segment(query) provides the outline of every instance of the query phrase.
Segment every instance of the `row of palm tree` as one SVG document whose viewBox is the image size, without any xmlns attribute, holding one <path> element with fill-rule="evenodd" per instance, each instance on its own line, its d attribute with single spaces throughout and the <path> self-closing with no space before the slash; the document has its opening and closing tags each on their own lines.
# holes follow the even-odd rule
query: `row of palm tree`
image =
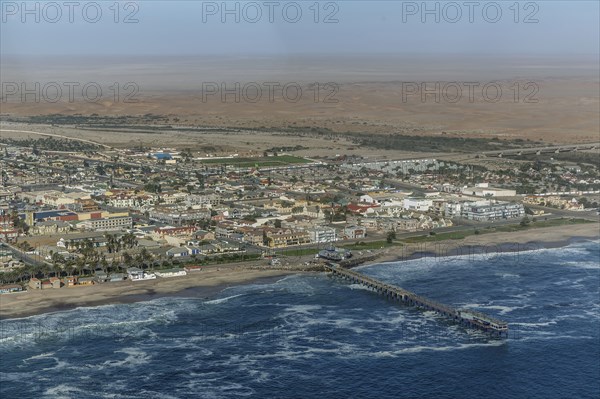
<svg viewBox="0 0 600 399">
<path fill-rule="evenodd" d="M 0 283 L 4 284 L 13 283 L 22 283 L 27 281 L 33 277 L 44 279 L 52 277 L 57 277 L 61 278 L 71 275 L 80 276 L 93 275 L 96 271 L 100 270 L 108 274 L 113 273 L 124 273 L 128 267 L 136 266 L 145 269 L 151 267 L 155 261 L 154 257 L 148 252 L 146 248 L 143 248 L 134 256 L 127 252 L 123 252 L 120 257 L 114 257 L 109 261 L 104 254 L 92 247 L 90 247 L 86 244 L 79 251 L 81 255 L 75 259 L 65 259 L 61 254 L 50 252 L 51 263 L 46 263 L 38 266 L 26 265 L 4 273 L 0 273 Z"/>
</svg>

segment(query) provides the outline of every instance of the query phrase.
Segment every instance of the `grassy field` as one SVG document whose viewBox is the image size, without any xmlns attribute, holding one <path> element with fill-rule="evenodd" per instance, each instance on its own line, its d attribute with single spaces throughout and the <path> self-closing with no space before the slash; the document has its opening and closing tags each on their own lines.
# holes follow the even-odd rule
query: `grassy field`
<svg viewBox="0 0 600 399">
<path fill-rule="evenodd" d="M 399 246 L 404 245 L 398 242 L 389 243 L 385 240 L 380 241 L 363 242 L 359 242 L 352 244 L 343 245 L 340 247 L 347 249 L 356 251 L 359 250 L 371 250 L 395 246 Z"/>
<path fill-rule="evenodd" d="M 281 166 L 296 164 L 304 164 L 312 162 L 304 158 L 287 155 L 283 155 L 281 156 L 253 158 L 230 158 L 208 159 L 200 161 L 205 164 L 220 165 L 230 165 L 238 167 L 253 167 L 257 165 L 260 167 Z"/>
</svg>

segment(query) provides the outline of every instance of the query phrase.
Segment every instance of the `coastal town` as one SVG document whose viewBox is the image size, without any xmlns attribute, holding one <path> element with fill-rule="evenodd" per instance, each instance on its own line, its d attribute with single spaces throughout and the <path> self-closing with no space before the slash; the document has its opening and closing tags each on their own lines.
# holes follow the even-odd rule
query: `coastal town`
<svg viewBox="0 0 600 399">
<path fill-rule="evenodd" d="M 166 147 L 132 146 L 120 149 L 90 141 L 41 135 L 35 138 L 0 140 L 0 163 L 2 179 L 0 190 L 0 293 L 63 289 L 79 286 L 182 277 L 212 267 L 231 265 L 268 269 L 292 269 L 317 270 L 325 261 L 336 261 L 410 243 L 463 238 L 472 235 L 592 222 L 597 219 L 600 178 L 599 164 L 592 162 L 596 149 L 592 144 L 587 152 L 538 151 L 533 155 L 477 154 L 459 159 L 452 153 L 433 158 L 372 159 L 348 152 L 323 156 L 299 156 L 303 146 L 271 148 L 246 153 L 204 152 L 180 146 Z"/>
</svg>

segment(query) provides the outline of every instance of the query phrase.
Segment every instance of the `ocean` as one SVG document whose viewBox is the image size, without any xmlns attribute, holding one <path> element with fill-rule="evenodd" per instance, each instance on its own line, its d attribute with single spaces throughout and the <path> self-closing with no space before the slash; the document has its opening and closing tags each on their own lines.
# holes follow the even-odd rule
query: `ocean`
<svg viewBox="0 0 600 399">
<path fill-rule="evenodd" d="M 512 253 L 417 259 L 356 268 L 361 272 L 453 306 L 476 309 L 510 322 L 509 338 L 498 339 L 458 326 L 431 312 L 424 312 L 389 301 L 365 288 L 321 273 L 290 276 L 277 281 L 257 283 L 225 289 L 215 298 L 208 299 L 173 296 L 136 303 L 91 307 L 0 321 L 0 398 L 231 398 L 248 397 L 271 398 L 503 398 L 600 398 L 600 254 L 598 241 L 572 243 L 567 247 Z"/>
</svg>

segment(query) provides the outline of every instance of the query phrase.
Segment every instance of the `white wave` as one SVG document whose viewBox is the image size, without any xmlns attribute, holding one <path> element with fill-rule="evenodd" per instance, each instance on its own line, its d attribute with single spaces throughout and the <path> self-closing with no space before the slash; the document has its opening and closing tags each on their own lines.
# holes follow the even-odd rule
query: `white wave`
<svg viewBox="0 0 600 399">
<path fill-rule="evenodd" d="M 527 334 L 524 333 L 517 338 L 509 340 L 514 341 L 534 341 L 557 340 L 583 340 L 592 339 L 597 340 L 597 337 L 588 336 L 584 335 L 562 335 L 540 334 L 530 334 L 528 331 Z"/>
<path fill-rule="evenodd" d="M 359 290 L 374 291 L 370 288 L 365 286 L 366 285 L 358 284 L 352 284 L 348 285 L 348 287 L 353 290 Z"/>
<path fill-rule="evenodd" d="M 596 262 L 574 261 L 566 261 L 561 263 L 563 264 L 563 265 L 581 269 L 598 270 L 600 270 L 600 262 Z"/>
<path fill-rule="evenodd" d="M 145 352 L 138 348 L 126 348 L 113 352 L 116 353 L 123 353 L 127 355 L 124 360 L 110 360 L 103 363 L 101 368 L 108 367 L 135 367 L 141 365 L 146 364 L 150 361 L 151 357 Z"/>
<path fill-rule="evenodd" d="M 66 384 L 59 384 L 59 385 L 49 388 L 45 390 L 44 395 L 49 396 L 55 398 L 67 398 L 82 397 L 86 397 L 88 393 L 86 390 L 73 386 Z"/>
<path fill-rule="evenodd" d="M 55 352 L 47 352 L 37 355 L 35 355 L 25 359 L 23 359 L 23 362 L 27 362 L 40 359 L 47 358 L 52 358 L 55 354 Z"/>
<path fill-rule="evenodd" d="M 510 306 L 496 305 L 492 305 L 473 303 L 461 304 L 460 307 L 468 309 L 472 309 L 474 310 L 481 309 L 498 310 L 500 315 L 504 315 L 511 312 L 515 310 L 529 308 L 529 305 L 521 306 Z"/>
<path fill-rule="evenodd" d="M 371 355 L 378 357 L 395 357 L 398 355 L 413 354 L 427 351 L 438 352 L 444 352 L 451 351 L 468 349 L 476 347 L 493 347 L 506 345 L 506 342 L 502 340 L 494 340 L 492 341 L 477 343 L 467 343 L 451 346 L 417 346 L 400 349 L 397 350 L 376 352 Z"/>
<path fill-rule="evenodd" d="M 287 313 L 301 314 L 312 315 L 314 311 L 317 311 L 323 309 L 323 305 L 293 305 L 287 307 L 284 312 Z"/>
<path fill-rule="evenodd" d="M 229 297 L 220 298 L 202 302 L 205 304 L 219 304 L 224 303 L 232 299 L 243 296 L 245 294 L 235 294 L 237 295 L 227 296 Z"/>
<path fill-rule="evenodd" d="M 551 321 L 543 322 L 511 322 L 510 325 L 511 326 L 534 327 L 544 327 L 557 324 L 557 320 L 549 320 Z"/>
</svg>

